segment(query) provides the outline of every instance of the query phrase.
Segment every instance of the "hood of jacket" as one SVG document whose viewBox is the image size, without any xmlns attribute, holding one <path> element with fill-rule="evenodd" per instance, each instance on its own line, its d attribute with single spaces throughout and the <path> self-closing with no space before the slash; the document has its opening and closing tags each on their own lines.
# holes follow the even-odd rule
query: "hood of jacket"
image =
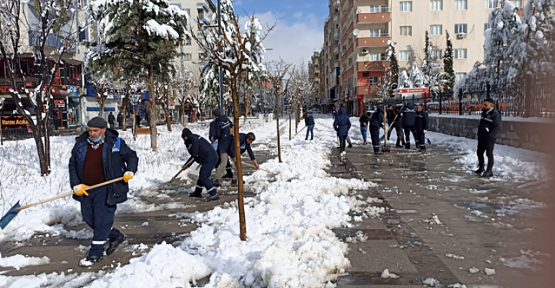
<svg viewBox="0 0 555 288">
<path fill-rule="evenodd" d="M 407 106 L 407 108 L 412 109 L 414 109 L 414 104 L 413 103 L 409 103 L 405 106 Z"/>
<path fill-rule="evenodd" d="M 346 111 L 345 107 L 341 107 L 338 112 L 338 116 L 339 115 L 341 116 L 346 115 Z"/>
<path fill-rule="evenodd" d="M 181 137 L 183 138 L 186 137 L 188 138 L 192 136 L 190 135 L 194 135 L 193 134 L 190 129 L 186 128 L 185 127 L 182 131 Z"/>
<path fill-rule="evenodd" d="M 118 137 L 119 135 L 119 133 L 115 130 L 108 128 L 106 130 L 106 134 L 105 136 L 106 140 L 109 139 L 114 139 Z M 76 137 L 76 142 L 88 141 L 87 140 L 89 136 L 89 135 L 88 131 Z"/>
<path fill-rule="evenodd" d="M 377 109 L 377 112 L 381 113 L 379 114 L 384 114 L 384 110 L 383 106 L 379 106 Z"/>
</svg>

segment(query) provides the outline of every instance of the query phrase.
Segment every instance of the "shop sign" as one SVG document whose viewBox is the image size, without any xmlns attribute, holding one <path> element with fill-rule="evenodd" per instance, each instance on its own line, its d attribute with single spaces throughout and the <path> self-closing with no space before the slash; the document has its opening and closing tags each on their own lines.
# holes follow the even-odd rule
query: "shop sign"
<svg viewBox="0 0 555 288">
<path fill-rule="evenodd" d="M 79 87 L 77 86 L 72 86 L 68 85 L 67 87 L 68 95 L 71 97 L 79 97 Z"/>
<path fill-rule="evenodd" d="M 1 119 L 2 126 L 5 128 L 24 128 L 28 125 L 28 121 L 23 117 L 25 116 L 15 115 L 11 115 L 9 116 L 2 116 Z"/>
<path fill-rule="evenodd" d="M 54 100 L 54 103 L 55 107 L 60 108 L 62 108 L 66 106 L 65 103 L 65 101 L 63 100 Z"/>
</svg>

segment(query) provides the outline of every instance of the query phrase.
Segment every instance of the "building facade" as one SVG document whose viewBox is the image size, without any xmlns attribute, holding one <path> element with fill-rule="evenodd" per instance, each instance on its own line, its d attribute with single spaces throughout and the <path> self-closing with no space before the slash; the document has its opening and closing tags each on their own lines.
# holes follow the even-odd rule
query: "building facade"
<svg viewBox="0 0 555 288">
<path fill-rule="evenodd" d="M 501 3 L 496 0 L 333 0 L 329 1 L 330 13 L 325 23 L 324 56 L 324 73 L 329 76 L 324 83 L 328 98 L 336 102 L 345 103 L 351 115 L 362 115 L 368 102 L 378 100 L 377 89 L 389 67 L 387 51 L 389 40 L 395 44 L 400 69 L 410 70 L 413 64 L 419 65 L 424 57 L 425 33 L 429 31 L 434 57 L 441 61 L 446 47 L 446 33 L 449 33 L 453 44 L 454 64 L 457 80 L 462 78 L 475 64 L 483 60 L 484 31 L 487 27 L 489 13 Z M 527 0 L 512 1 L 516 7 L 523 8 Z M 338 85 L 334 86 L 334 73 L 339 74 Z"/>
<path fill-rule="evenodd" d="M 309 71 L 309 77 L 314 89 L 314 91 L 311 96 L 310 103 L 305 103 L 311 106 L 310 108 L 314 107 L 319 107 L 322 103 L 322 99 L 324 99 L 323 87 L 322 78 L 322 58 L 323 54 L 321 50 L 319 51 L 314 51 L 314 52 L 308 65 Z"/>
</svg>

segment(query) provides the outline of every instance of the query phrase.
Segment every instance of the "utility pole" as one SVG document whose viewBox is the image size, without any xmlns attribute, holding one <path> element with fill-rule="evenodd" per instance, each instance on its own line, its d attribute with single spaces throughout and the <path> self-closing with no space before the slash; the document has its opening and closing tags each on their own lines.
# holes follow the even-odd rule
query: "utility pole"
<svg viewBox="0 0 555 288">
<path fill-rule="evenodd" d="M 224 114 L 223 99 L 223 70 L 220 64 L 219 67 L 219 82 L 220 102 L 220 109 Z M 221 39 L 222 32 L 221 19 L 221 0 L 218 0 L 217 14 L 218 20 L 218 34 Z M 219 41 L 220 45 L 219 46 L 219 53 L 223 52 L 222 49 L 222 41 Z"/>
</svg>

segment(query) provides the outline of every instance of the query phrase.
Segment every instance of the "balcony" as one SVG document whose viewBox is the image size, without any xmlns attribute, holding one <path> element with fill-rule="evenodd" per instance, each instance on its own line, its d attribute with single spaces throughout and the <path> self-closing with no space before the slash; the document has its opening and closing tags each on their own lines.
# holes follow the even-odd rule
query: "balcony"
<svg viewBox="0 0 555 288">
<path fill-rule="evenodd" d="M 384 35 L 381 37 L 361 37 L 357 38 L 357 47 L 384 47 L 388 46 L 388 41 L 392 40 L 390 35 Z"/>
<path fill-rule="evenodd" d="M 343 54 L 341 58 L 341 62 L 345 62 L 348 57 L 354 52 L 354 47 L 355 46 L 351 45 L 350 46 Z"/>
<path fill-rule="evenodd" d="M 377 93 L 378 87 L 377 85 L 370 85 L 368 86 L 358 86 L 356 89 L 357 96 L 358 95 L 373 95 Z"/>
<path fill-rule="evenodd" d="M 384 72 L 387 67 L 388 69 L 389 65 L 389 61 L 368 61 L 366 62 L 357 62 L 357 71 L 369 71 Z"/>
<path fill-rule="evenodd" d="M 386 12 L 382 13 L 361 13 L 357 15 L 357 24 L 372 23 L 386 23 L 391 21 L 391 12 Z"/>
</svg>

